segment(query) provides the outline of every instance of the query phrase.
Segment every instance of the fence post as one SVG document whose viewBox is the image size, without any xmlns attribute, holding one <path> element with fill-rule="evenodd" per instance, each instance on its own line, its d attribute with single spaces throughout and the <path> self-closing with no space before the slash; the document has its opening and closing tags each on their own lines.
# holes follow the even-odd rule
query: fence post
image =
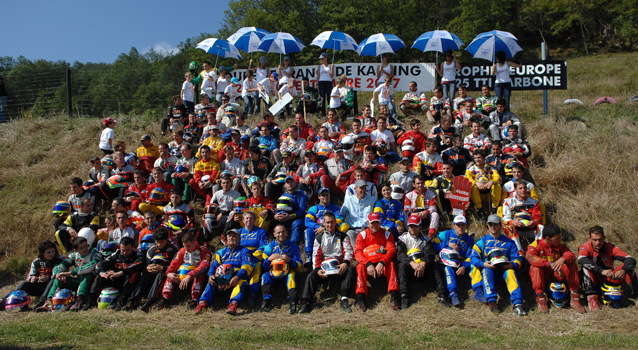
<svg viewBox="0 0 638 350">
<path fill-rule="evenodd" d="M 543 113 L 546 117 L 548 114 L 548 93 L 547 89 L 543 89 Z M 541 58 L 544 62 L 545 61 L 547 57 L 546 52 L 546 43 L 542 41 L 541 46 Z"/>
<path fill-rule="evenodd" d="M 67 100 L 67 106 L 68 116 L 71 117 L 72 115 L 72 104 L 71 75 L 71 70 L 69 67 L 67 70 L 66 68 L 66 72 Z"/>
</svg>

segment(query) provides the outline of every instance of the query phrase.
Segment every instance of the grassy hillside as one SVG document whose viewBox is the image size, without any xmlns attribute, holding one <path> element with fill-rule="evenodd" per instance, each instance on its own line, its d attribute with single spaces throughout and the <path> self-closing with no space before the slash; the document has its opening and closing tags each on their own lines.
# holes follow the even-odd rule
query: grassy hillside
<svg viewBox="0 0 638 350">
<path fill-rule="evenodd" d="M 632 347 L 638 338 L 635 309 L 607 310 L 597 314 L 578 315 L 571 310 L 555 311 L 547 316 L 534 313 L 524 321 L 507 313 L 495 318 L 484 306 L 471 303 L 462 311 L 441 312 L 433 296 L 429 296 L 399 316 L 391 312 L 385 299 L 381 305 L 365 314 L 342 315 L 336 305 L 328 305 L 308 316 L 289 317 L 282 308 L 269 316 L 261 314 L 231 318 L 219 311 L 199 317 L 188 316 L 185 308 L 181 306 L 169 311 L 145 315 L 140 312 L 115 314 L 95 311 L 79 315 L 2 314 L 0 318 L 2 346 L 104 347 L 114 339 L 121 346 L 136 342 L 149 347 L 160 342 L 172 348 L 190 344 L 239 348 L 276 346 L 332 348 L 336 345 L 353 348 L 427 347 L 448 348 L 487 348 L 496 343 L 514 347 L 552 348 L 558 346 L 568 348 L 597 347 L 605 343 L 615 348 Z M 630 105 L 623 102 L 630 96 L 638 93 L 638 70 L 632 68 L 638 53 L 579 58 L 568 61 L 568 91 L 549 91 L 550 117 L 542 117 L 542 92 L 513 92 L 514 112 L 521 117 L 533 150 L 532 175 L 540 190 L 540 198 L 548 207 L 549 220 L 565 229 L 567 243 L 574 249 L 585 240 L 587 227 L 600 224 L 607 230 L 610 240 L 617 243 L 634 256 L 638 255 L 638 231 L 636 199 L 638 195 L 638 145 L 635 141 L 638 133 L 638 103 Z M 0 281 L 0 292 L 7 292 L 22 275 L 27 264 L 34 256 L 36 243 L 51 238 L 53 233 L 51 208 L 55 201 L 68 198 L 68 179 L 73 176 L 86 177 L 89 156 L 102 154 L 97 147 L 101 129 L 99 120 L 83 118 L 27 118 L 0 125 L 0 195 L 2 212 L 0 218 L 0 269 L 4 276 Z M 126 141 L 130 151 L 137 148 L 139 136 L 149 132 L 156 142 L 169 139 L 159 137 L 159 115 L 117 116 L 120 122 L 115 131 L 116 139 Z M 605 95 L 616 97 L 620 104 L 592 106 L 594 99 Z M 580 98 L 586 106 L 564 106 L 560 103 L 567 98 Z M 485 233 L 483 228 L 471 226 L 479 237 Z M 71 336 L 70 329 L 78 330 L 80 336 Z M 369 100 L 368 94 L 359 98 L 359 102 Z M 169 323 L 170 318 L 181 322 Z"/>
</svg>

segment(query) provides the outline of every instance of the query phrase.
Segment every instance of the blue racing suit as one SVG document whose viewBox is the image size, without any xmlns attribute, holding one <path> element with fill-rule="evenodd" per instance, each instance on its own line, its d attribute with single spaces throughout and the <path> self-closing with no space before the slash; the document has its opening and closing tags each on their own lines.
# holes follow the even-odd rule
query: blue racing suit
<svg viewBox="0 0 638 350">
<path fill-rule="evenodd" d="M 239 230 L 241 237 L 240 245 L 246 248 L 250 253 L 250 257 L 253 268 L 250 274 L 248 282 L 249 284 L 249 292 L 250 302 L 253 303 L 260 288 L 261 264 L 261 248 L 268 244 L 268 236 L 266 230 L 255 225 L 250 231 L 244 227 Z"/>
<path fill-rule="evenodd" d="M 290 234 L 290 239 L 293 243 L 298 244 L 300 243 L 304 226 L 304 218 L 307 207 L 307 203 L 308 199 L 305 193 L 300 190 L 298 190 L 293 193 L 284 193 L 280 198 L 285 196 L 291 198 L 294 205 L 293 206 L 292 220 L 284 222 L 279 222 L 282 224 L 289 230 Z"/>
<path fill-rule="evenodd" d="M 462 264 L 469 276 L 476 274 L 480 275 L 480 271 L 470 264 L 470 257 L 474 243 L 474 238 L 467 233 L 459 237 L 453 228 L 446 231 L 440 232 L 438 236 L 434 238 L 434 247 L 437 253 L 446 248 L 451 249 L 450 243 L 454 243 L 458 246 L 457 251 L 462 259 Z M 450 266 L 447 266 L 439 262 L 443 269 L 448 291 L 451 295 L 458 292 L 456 280 L 456 269 Z M 480 277 L 477 283 L 472 285 L 472 289 L 483 288 Z"/>
<path fill-rule="evenodd" d="M 513 305 L 521 304 L 523 300 L 521 289 L 515 272 L 523 265 L 515 243 L 504 235 L 500 234 L 498 238 L 494 238 L 490 233 L 480 239 L 474 244 L 470 258 L 471 264 L 477 269 L 481 271 L 480 276 L 472 276 L 472 283 L 474 286 L 476 278 L 482 278 L 485 296 L 488 302 L 497 301 L 497 292 L 495 288 L 496 282 L 505 283 L 510 294 L 510 298 Z M 514 269 L 507 269 L 497 268 L 493 269 L 484 267 L 484 263 L 487 259 L 488 254 L 495 248 L 502 249 L 505 253 L 505 255 L 514 266 Z"/>
<path fill-rule="evenodd" d="M 315 239 L 315 232 L 317 228 L 322 227 L 323 216 L 326 212 L 330 212 L 334 214 L 337 222 L 337 229 L 342 232 L 347 232 L 349 227 L 341 214 L 341 208 L 333 204 L 330 203 L 326 206 L 318 204 L 309 208 L 307 213 L 305 216 L 305 251 L 306 259 L 309 261 L 312 256 L 313 246 Z"/>
<path fill-rule="evenodd" d="M 217 251 L 208 272 L 208 276 L 214 276 L 218 267 L 224 264 L 230 264 L 234 269 L 234 275 L 239 277 L 239 282 L 232 288 L 229 303 L 235 302 L 239 305 L 244 294 L 248 278 L 251 274 L 254 267 L 249 250 L 241 245 L 231 249 L 227 247 Z M 210 305 L 215 294 L 223 287 L 217 286 L 212 286 L 208 283 L 199 301 L 206 301 Z"/>
<path fill-rule="evenodd" d="M 404 221 L 403 204 L 397 200 L 393 199 L 389 200 L 382 198 L 376 202 L 373 211 L 379 213 L 381 217 L 381 223 L 382 227 L 390 231 L 394 236 L 396 240 L 401 235 L 399 235 L 397 227 L 399 225 L 403 226 Z"/>
<path fill-rule="evenodd" d="M 264 273 L 261 278 L 262 294 L 264 300 L 272 298 L 271 291 L 272 284 L 278 281 L 285 281 L 289 295 L 289 300 L 293 301 L 297 301 L 297 292 L 295 274 L 303 267 L 300 253 L 299 246 L 290 240 L 286 240 L 281 246 L 276 240 L 271 242 L 263 248 L 263 253 L 262 257 L 263 261 L 262 266 Z M 280 254 L 288 256 L 290 259 L 287 264 L 288 266 L 288 271 L 283 273 L 279 276 L 272 275 L 271 266 L 271 262 L 267 258 L 274 254 Z"/>
</svg>

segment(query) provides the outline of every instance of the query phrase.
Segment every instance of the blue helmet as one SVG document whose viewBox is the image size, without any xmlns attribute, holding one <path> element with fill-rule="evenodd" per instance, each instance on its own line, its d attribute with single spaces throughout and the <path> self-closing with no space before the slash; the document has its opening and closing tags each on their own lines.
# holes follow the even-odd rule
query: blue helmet
<svg viewBox="0 0 638 350">
<path fill-rule="evenodd" d="M 565 284 L 560 282 L 552 282 L 549 287 L 550 292 L 548 294 L 549 298 L 553 305 L 559 308 L 563 307 L 566 303 L 568 294 L 567 288 Z"/>
<path fill-rule="evenodd" d="M 140 250 L 142 251 L 146 251 L 153 246 L 153 245 L 155 241 L 153 237 L 153 234 L 149 233 L 145 235 L 142 238 L 140 245 Z"/>
</svg>

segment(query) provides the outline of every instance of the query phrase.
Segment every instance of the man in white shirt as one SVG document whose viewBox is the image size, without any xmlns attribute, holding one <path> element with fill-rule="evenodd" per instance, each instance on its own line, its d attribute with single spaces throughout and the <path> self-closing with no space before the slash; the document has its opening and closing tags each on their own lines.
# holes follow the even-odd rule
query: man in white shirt
<svg viewBox="0 0 638 350">
<path fill-rule="evenodd" d="M 357 236 L 360 231 L 368 226 L 367 216 L 373 211 L 377 198 L 372 196 L 368 195 L 366 190 L 367 184 L 365 180 L 357 180 L 355 183 L 355 195 L 347 197 L 344 201 L 341 211 L 341 213 L 349 227 L 347 234 L 350 238 L 352 242 L 356 242 Z"/>
</svg>

